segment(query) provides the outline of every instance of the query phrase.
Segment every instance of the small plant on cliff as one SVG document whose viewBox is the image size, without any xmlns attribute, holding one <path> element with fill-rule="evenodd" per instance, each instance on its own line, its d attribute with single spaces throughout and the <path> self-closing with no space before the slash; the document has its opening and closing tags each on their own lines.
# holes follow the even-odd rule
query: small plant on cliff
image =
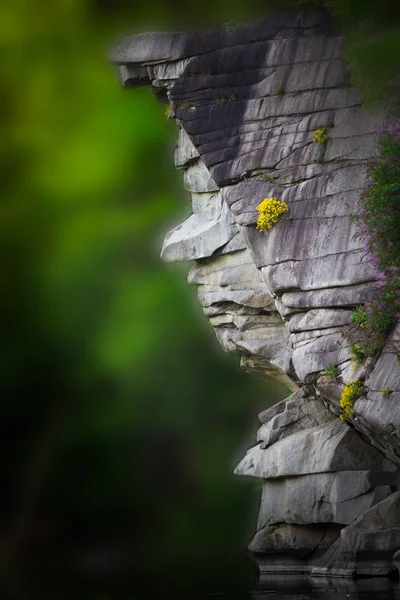
<svg viewBox="0 0 400 600">
<path fill-rule="evenodd" d="M 318 155 L 320 156 L 317 156 L 316 161 L 315 159 L 316 164 L 325 164 L 325 159 L 322 155 Z"/>
<path fill-rule="evenodd" d="M 265 198 L 256 208 L 259 213 L 259 215 L 256 228 L 260 231 L 262 231 L 266 229 L 270 230 L 274 224 L 278 223 L 283 217 L 284 213 L 288 212 L 288 205 L 274 197 L 269 198 Z"/>
<path fill-rule="evenodd" d="M 390 397 L 389 396 L 392 392 L 392 388 L 391 388 L 387 386 L 380 390 L 381 393 L 384 398 Z"/>
<path fill-rule="evenodd" d="M 337 369 L 335 365 L 333 364 L 327 367 L 324 373 L 325 376 L 334 377 L 336 377 L 337 373 Z"/>
<path fill-rule="evenodd" d="M 262 176 L 264 182 L 268 182 L 272 183 L 273 182 L 275 178 L 274 175 L 270 174 L 269 175 L 265 173 Z"/>
<path fill-rule="evenodd" d="M 313 138 L 313 143 L 326 144 L 328 140 L 328 133 L 329 127 L 328 125 L 314 131 Z"/>
<path fill-rule="evenodd" d="M 271 93 L 272 96 L 277 95 L 283 95 L 285 91 L 283 87 L 279 86 L 278 86 L 274 88 Z"/>
<path fill-rule="evenodd" d="M 175 107 L 171 104 L 166 108 L 165 113 L 165 115 L 167 119 L 170 119 L 175 118 Z"/>
<path fill-rule="evenodd" d="M 352 342 L 350 346 L 351 351 L 352 355 L 352 358 L 356 366 L 361 366 L 366 358 L 365 353 L 360 343 L 356 342 Z"/>
<path fill-rule="evenodd" d="M 352 418 L 354 414 L 353 408 L 356 401 L 364 392 L 364 383 L 358 380 L 354 380 L 347 384 L 346 384 L 342 392 L 340 400 L 340 406 L 343 412 L 339 417 L 343 420 Z"/>
</svg>

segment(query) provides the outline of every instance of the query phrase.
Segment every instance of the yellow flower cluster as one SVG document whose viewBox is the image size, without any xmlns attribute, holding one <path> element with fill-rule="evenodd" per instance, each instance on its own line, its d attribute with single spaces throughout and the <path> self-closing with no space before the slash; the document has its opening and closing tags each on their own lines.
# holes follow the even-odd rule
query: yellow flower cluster
<svg viewBox="0 0 400 600">
<path fill-rule="evenodd" d="M 350 347 L 351 349 L 353 360 L 358 366 L 362 365 L 366 357 L 362 347 L 360 343 L 356 342 L 358 343 L 352 343 Z"/>
<path fill-rule="evenodd" d="M 316 143 L 324 144 L 327 142 L 328 138 L 328 133 L 329 126 L 325 126 L 321 128 L 314 131 L 314 135 L 313 142 Z"/>
<path fill-rule="evenodd" d="M 353 415 L 353 407 L 356 400 L 361 396 L 364 391 L 364 385 L 362 381 L 354 380 L 347 384 L 346 384 L 342 392 L 340 400 L 340 405 L 344 413 L 339 417 L 343 420 L 351 418 Z"/>
<path fill-rule="evenodd" d="M 277 223 L 281 218 L 283 214 L 289 210 L 286 203 L 281 201 L 274 197 L 269 198 L 265 198 L 256 208 L 259 213 L 257 224 L 257 229 L 261 231 L 267 229 L 271 229 L 273 225 Z"/>
</svg>

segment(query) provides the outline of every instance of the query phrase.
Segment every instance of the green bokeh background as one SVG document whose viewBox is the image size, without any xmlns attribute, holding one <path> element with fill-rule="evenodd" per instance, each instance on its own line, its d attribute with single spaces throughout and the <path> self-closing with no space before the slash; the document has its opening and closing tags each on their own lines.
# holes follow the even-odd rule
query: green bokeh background
<svg viewBox="0 0 400 600">
<path fill-rule="evenodd" d="M 260 483 L 239 480 L 230 473 L 247 446 L 252 443 L 257 412 L 282 396 L 282 391 L 250 378 L 239 369 L 237 358 L 224 356 L 185 278 L 190 265 L 168 267 L 159 260 L 160 243 L 167 229 L 190 213 L 190 203 L 172 163 L 176 129 L 147 88 L 124 93 L 119 87 L 116 70 L 108 64 L 108 48 L 125 30 L 172 27 L 175 12 L 164 4 L 129 6 L 68 0 L 56 0 L 40 8 L 24 0 L 10 0 L 0 22 L 4 59 L 1 66 L 4 85 L 2 100 L 2 208 L 0 218 L 2 246 L 3 331 L 1 349 L 3 392 L 1 449 L 4 478 L 1 519 L 2 545 L 8 563 L 39 564 L 41 569 L 54 569 L 56 564 L 94 577 L 126 567 L 139 578 L 181 578 L 193 565 L 217 574 L 243 562 L 246 543 L 251 538 L 259 497 Z M 102 570 L 92 557 L 118 555 Z"/>
<path fill-rule="evenodd" d="M 232 476 L 233 467 L 253 439 L 257 412 L 283 396 L 283 390 L 241 373 L 236 358 L 223 356 L 197 301 L 195 292 L 185 281 L 189 265 L 167 266 L 158 259 L 161 242 L 166 230 L 190 213 L 189 200 L 172 165 L 176 129 L 147 88 L 123 92 L 107 57 L 111 43 L 126 33 L 158 29 L 179 29 L 245 21 L 265 13 L 271 6 L 288 2 L 225 0 L 186 3 L 155 0 L 141 3 L 99 0 L 55 0 L 38 4 L 28 0 L 4 0 L 0 17 L 1 71 L 3 86 L 0 105 L 2 206 L 0 213 L 2 301 L 1 371 L 2 391 L 1 447 L 3 482 L 0 539 L 3 572 L 12 572 L 15 566 L 36 564 L 42 570 L 64 570 L 95 578 L 128 571 L 139 581 L 175 583 L 192 578 L 194 566 L 203 580 L 228 580 L 234 585 L 248 577 L 245 547 L 253 532 L 261 484 Z M 327 0 L 347 35 L 347 51 L 353 75 L 371 102 L 398 94 L 399 8 L 395 1 Z"/>
</svg>

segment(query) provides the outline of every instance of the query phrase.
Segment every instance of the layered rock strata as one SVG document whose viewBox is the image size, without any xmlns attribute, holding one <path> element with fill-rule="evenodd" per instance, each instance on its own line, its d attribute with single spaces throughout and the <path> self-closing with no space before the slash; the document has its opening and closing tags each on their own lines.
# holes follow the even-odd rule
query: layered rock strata
<svg viewBox="0 0 400 600">
<path fill-rule="evenodd" d="M 256 534 L 249 547 L 255 553 L 262 572 L 300 572 L 321 575 L 352 576 L 356 574 L 389 575 L 394 568 L 392 558 L 399 540 L 394 523 L 397 502 L 392 510 L 378 546 L 380 551 L 360 560 L 360 553 L 368 543 L 373 551 L 374 531 L 382 525 L 373 525 L 368 515 L 388 511 L 398 495 L 394 491 L 400 483 L 399 473 L 395 465 L 361 438 L 356 431 L 345 424 L 302 388 L 296 394 L 260 414 L 261 427 L 257 436 L 259 444 L 250 450 L 235 470 L 237 474 L 258 477 L 264 481 Z M 367 523 L 369 532 L 365 537 L 360 523 Z M 348 559 L 350 546 L 352 551 L 351 560 L 345 569 L 343 565 Z M 392 526 L 387 525 L 391 518 Z"/>
<path fill-rule="evenodd" d="M 179 132 L 174 164 L 184 172 L 184 186 L 191 193 L 193 214 L 166 236 L 161 256 L 168 261 L 195 260 L 188 282 L 198 286 L 198 297 L 224 351 L 241 354 L 244 368 L 278 379 L 295 394 L 261 414 L 257 443 L 237 467 L 236 473 L 263 479 L 264 485 L 257 532 L 250 545 L 263 571 L 308 572 L 323 576 L 386 575 L 398 568 L 400 512 L 397 489 L 400 460 L 400 372 L 398 365 L 399 328 L 393 330 L 379 359 L 354 371 L 351 350 L 342 330 L 351 322 L 352 308 L 376 296 L 376 279 L 351 220 L 367 176 L 367 162 L 376 152 L 375 132 L 387 119 L 385 112 L 367 113 L 357 92 L 349 86 L 347 68 L 342 59 L 342 40 L 333 29 L 329 15 L 322 9 L 303 8 L 276 13 L 253 25 L 181 34 L 151 34 L 126 38 L 113 52 L 124 87 L 151 84 L 157 98 L 170 103 L 169 116 L 176 118 Z M 271 196 L 287 203 L 290 216 L 265 233 L 256 229 L 258 203 Z M 345 383 L 358 378 L 365 380 L 365 392 L 356 402 L 352 426 L 339 420 L 339 399 Z M 314 131 L 327 127 L 327 144 L 314 143 Z M 336 376 L 327 376 L 324 371 L 335 368 Z"/>
</svg>

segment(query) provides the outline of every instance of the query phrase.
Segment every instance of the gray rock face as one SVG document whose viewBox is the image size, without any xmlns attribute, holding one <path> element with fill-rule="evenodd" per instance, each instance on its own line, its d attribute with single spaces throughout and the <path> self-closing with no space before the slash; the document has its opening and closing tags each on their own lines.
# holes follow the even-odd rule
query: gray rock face
<svg viewBox="0 0 400 600">
<path fill-rule="evenodd" d="M 304 559 L 315 553 L 320 554 L 331 546 L 337 537 L 340 529 L 336 527 L 324 527 L 316 525 L 308 526 L 289 524 L 281 524 L 262 528 L 256 535 L 250 544 L 249 549 L 257 553 L 277 555 L 287 555 L 298 558 Z"/>
<path fill-rule="evenodd" d="M 333 415 L 323 406 L 319 400 L 312 398 L 308 399 L 300 396 L 298 391 L 294 396 L 285 402 L 285 410 L 275 415 L 262 425 L 257 434 L 257 441 L 261 441 L 261 449 L 265 449 L 279 440 L 291 435 L 296 432 L 306 430 L 326 424 L 334 419 Z"/>
<path fill-rule="evenodd" d="M 323 574 L 325 556 L 340 543 L 336 541 L 343 526 L 351 526 L 373 507 L 392 495 L 392 491 L 400 482 L 400 476 L 396 467 L 364 442 L 355 431 L 332 415 L 319 400 L 310 394 L 310 388 L 303 387 L 292 396 L 261 413 L 259 417 L 262 425 L 258 433 L 259 445 L 251 449 L 236 469 L 238 473 L 263 478 L 264 482 L 256 534 L 249 548 L 255 552 L 261 569 L 265 572 L 309 572 L 314 568 L 316 573 Z M 263 556 L 275 555 L 274 561 L 266 561 Z M 376 569 L 377 562 L 368 563 Z M 378 562 L 383 559 L 377 551 Z M 346 573 L 351 577 L 355 569 Z"/>
<path fill-rule="evenodd" d="M 200 160 L 184 172 L 184 188 L 190 192 L 206 193 L 204 192 L 215 192 L 219 190 L 219 188 L 211 177 L 203 161 Z"/>
<path fill-rule="evenodd" d="M 274 523 L 296 523 L 300 524 L 327 523 L 347 524 L 352 522 L 361 514 L 391 494 L 390 485 L 377 485 L 380 473 L 374 478 L 374 472 L 362 471 L 342 471 L 335 473 L 316 474 L 282 479 L 266 482 L 264 486 L 258 524 L 258 529 Z M 393 478 L 391 473 L 386 473 L 388 483 L 392 482 Z M 381 476 L 381 482 L 386 479 Z M 292 501 L 295 496 L 297 502 Z"/>
<path fill-rule="evenodd" d="M 359 401 L 356 406 L 357 420 L 368 422 L 373 426 L 373 430 L 384 434 L 383 442 L 398 456 L 398 441 L 400 437 L 400 413 L 399 409 L 400 391 L 400 362 L 398 352 L 398 346 L 400 338 L 400 325 L 398 324 L 394 329 L 389 337 L 380 357 L 366 379 L 365 384 L 368 391 L 366 397 Z M 391 437 L 392 441 L 387 440 Z"/>
<path fill-rule="evenodd" d="M 192 143 L 186 134 L 179 137 L 183 152 L 177 152 L 182 166 L 186 168 L 184 177 L 185 187 L 191 192 L 193 213 L 186 221 L 167 234 L 160 257 L 168 261 L 198 260 L 188 275 L 188 282 L 198 285 L 198 298 L 207 314 L 221 345 L 226 352 L 261 359 L 263 371 L 293 390 L 298 387 L 288 375 L 292 373 L 291 354 L 288 332 L 278 313 L 273 299 L 259 271 L 255 266 L 231 213 L 222 198 L 202 159 L 196 157 L 195 152 L 191 150 Z"/>
<path fill-rule="evenodd" d="M 309 377 L 326 369 L 331 365 L 338 365 L 351 358 L 352 354 L 348 343 L 339 332 L 307 340 L 305 344 L 293 350 L 292 359 L 297 374 L 302 381 L 306 381 Z"/>
<path fill-rule="evenodd" d="M 254 26 L 232 27 L 207 31 L 182 33 L 164 33 L 135 35 L 127 37 L 114 48 L 111 54 L 111 60 L 119 65 L 143 63 L 167 62 L 212 52 L 239 44 L 245 44 L 264 38 L 272 38 L 285 28 L 300 28 L 305 31 L 318 31 L 319 27 L 326 26 L 326 16 L 320 11 L 306 11 L 291 10 L 284 13 L 277 13 L 262 20 Z"/>
<path fill-rule="evenodd" d="M 350 87 L 347 68 L 342 59 L 342 40 L 335 32 L 328 12 L 307 6 L 270 15 L 258 23 L 217 30 L 176 34 L 149 34 L 125 38 L 113 51 L 112 60 L 120 66 L 121 82 L 127 87 L 151 83 L 158 97 L 167 97 L 178 126 L 178 142 L 174 165 L 183 171 L 183 186 L 191 194 L 193 215 L 166 235 L 161 258 L 171 261 L 196 260 L 187 280 L 198 287 L 198 298 L 224 351 L 241 355 L 241 365 L 249 372 L 275 378 L 295 394 L 260 414 L 259 444 L 249 450 L 235 472 L 264 479 L 258 531 L 250 546 L 264 572 L 309 572 L 344 576 L 388 574 L 400 565 L 399 509 L 396 489 L 400 462 L 400 372 L 397 354 L 400 348 L 400 328 L 393 331 L 380 357 L 355 367 L 349 342 L 342 333 L 351 321 L 352 309 L 376 296 L 376 278 L 350 218 L 357 212 L 357 202 L 367 182 L 367 163 L 376 153 L 375 131 L 388 119 L 385 111 L 367 113 L 356 90 Z M 258 203 L 272 196 L 288 204 L 287 217 L 263 233 L 256 229 Z M 355 379 L 365 380 L 365 393 L 355 402 L 352 427 L 338 419 L 343 386 Z M 327 143 L 314 143 L 314 131 L 327 126 Z"/>
<path fill-rule="evenodd" d="M 325 290 L 329 292 L 332 287 L 336 290 L 348 287 L 352 289 L 356 284 L 370 282 L 373 277 L 370 263 L 363 261 L 364 251 L 359 249 L 358 251 L 337 253 L 333 255 L 308 260 L 296 261 L 290 261 L 277 265 L 271 265 L 261 268 L 262 275 L 270 289 L 279 294 L 293 290 L 307 291 L 312 290 Z M 331 299 L 335 298 L 336 294 L 331 294 Z"/>
<path fill-rule="evenodd" d="M 341 531 L 339 538 L 329 549 L 321 560 L 319 565 L 313 569 L 313 575 L 350 576 L 357 576 L 368 575 L 383 576 L 390 575 L 395 569 L 394 556 L 400 545 L 400 492 L 397 491 L 371 508 L 352 523 Z"/>
<path fill-rule="evenodd" d="M 221 247 L 229 242 L 237 233 L 237 228 L 233 221 L 226 213 L 226 208 L 222 205 L 219 206 L 218 197 L 215 197 L 215 207 L 221 210 L 203 212 L 191 215 L 183 224 L 179 225 L 166 236 L 161 253 L 161 257 L 166 261 L 172 262 L 190 260 L 208 257 Z"/>
<path fill-rule="evenodd" d="M 352 470 L 356 471 L 370 469 L 378 470 L 384 467 L 385 458 L 376 450 L 368 446 L 354 430 L 340 420 L 336 419 L 331 422 L 314 428 L 305 429 L 279 440 L 273 445 L 265 449 L 258 445 L 249 450 L 244 458 L 235 469 L 235 474 L 252 476 L 266 479 L 318 473 L 335 472 L 345 470 Z M 325 452 L 320 452 L 323 447 Z"/>
</svg>

